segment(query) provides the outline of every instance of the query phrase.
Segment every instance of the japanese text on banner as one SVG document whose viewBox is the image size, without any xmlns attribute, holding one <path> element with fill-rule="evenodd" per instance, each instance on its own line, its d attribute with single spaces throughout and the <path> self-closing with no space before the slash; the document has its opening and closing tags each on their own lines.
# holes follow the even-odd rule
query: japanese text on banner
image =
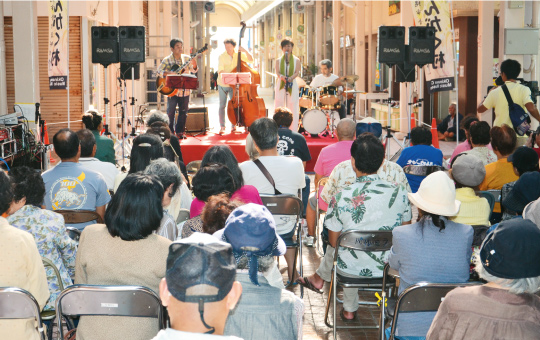
<svg viewBox="0 0 540 340">
<path fill-rule="evenodd" d="M 50 89 L 67 89 L 68 59 L 68 17 L 67 4 L 65 0 L 49 0 L 49 35 L 48 58 L 48 67 L 49 85 Z"/>
</svg>

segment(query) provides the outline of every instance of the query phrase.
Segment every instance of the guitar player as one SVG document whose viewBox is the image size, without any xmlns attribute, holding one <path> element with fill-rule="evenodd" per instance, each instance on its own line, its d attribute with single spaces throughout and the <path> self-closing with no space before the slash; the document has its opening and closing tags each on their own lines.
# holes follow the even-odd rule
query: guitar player
<svg viewBox="0 0 540 340">
<path fill-rule="evenodd" d="M 169 118 L 169 127 L 172 133 L 175 133 L 179 139 L 186 139 L 185 130 L 189 100 L 190 90 L 179 90 L 177 94 L 168 98 L 167 110 L 167 114 Z M 159 76 L 166 77 L 167 74 L 176 73 L 175 71 L 190 58 L 189 55 L 183 54 L 183 40 L 176 38 L 170 39 L 171 54 L 164 58 L 158 68 L 157 72 Z M 189 72 L 195 74 L 198 69 L 196 59 L 192 59 L 189 65 Z M 178 105 L 179 111 L 175 127 L 175 112 Z"/>
</svg>

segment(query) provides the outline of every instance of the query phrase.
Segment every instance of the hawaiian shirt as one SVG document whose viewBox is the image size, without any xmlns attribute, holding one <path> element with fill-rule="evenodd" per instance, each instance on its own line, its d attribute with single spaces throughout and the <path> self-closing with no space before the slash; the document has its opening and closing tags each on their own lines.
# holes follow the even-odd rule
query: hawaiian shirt
<svg viewBox="0 0 540 340">
<path fill-rule="evenodd" d="M 321 193 L 321 197 L 325 202 L 329 203 L 333 197 L 337 194 L 337 192 L 350 185 L 356 182 L 356 174 L 349 159 L 338 164 L 333 170 L 324 188 Z M 396 182 L 409 192 L 412 192 L 405 174 L 401 166 L 394 162 L 387 161 L 386 158 L 376 174 L 390 182 Z"/>
<path fill-rule="evenodd" d="M 26 205 L 7 218 L 8 222 L 13 226 L 17 228 L 28 232 L 34 236 L 40 255 L 52 261 L 59 270 L 64 288 L 73 284 L 71 277 L 74 277 L 75 271 L 75 261 L 77 249 L 77 242 L 73 240 L 69 237 L 64 224 L 64 218 L 59 214 L 30 205 Z M 50 293 L 50 297 L 44 310 L 54 310 L 56 298 L 60 294 L 61 290 L 55 274 L 52 268 L 46 266 L 47 279 Z"/>
<path fill-rule="evenodd" d="M 344 232 L 350 230 L 393 230 L 394 227 L 399 226 L 405 221 L 410 221 L 412 217 L 411 209 L 406 190 L 400 185 L 381 179 L 378 174 L 357 177 L 356 182 L 340 191 L 333 197 L 329 205 L 324 225 L 332 232 Z M 350 249 L 340 248 L 338 252 L 337 265 L 339 271 L 349 275 L 369 277 L 382 277 L 383 269 L 388 256 L 387 252 L 367 252 L 355 251 Z"/>
</svg>

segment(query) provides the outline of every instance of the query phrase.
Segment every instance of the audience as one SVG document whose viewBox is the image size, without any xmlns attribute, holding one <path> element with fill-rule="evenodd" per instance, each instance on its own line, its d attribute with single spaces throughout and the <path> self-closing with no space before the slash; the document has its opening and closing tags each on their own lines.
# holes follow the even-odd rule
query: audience
<svg viewBox="0 0 540 340">
<path fill-rule="evenodd" d="M 13 190 L 13 199 L 7 220 L 12 226 L 30 233 L 33 237 L 41 256 L 50 260 L 58 268 L 63 286 L 67 287 L 73 284 L 72 278 L 75 273 L 75 258 L 77 250 L 77 243 L 68 236 L 62 215 L 41 208 L 45 192 L 45 185 L 38 171 L 23 166 L 12 168 L 9 174 Z M 61 292 L 59 283 L 53 269 L 48 267 L 46 271 L 50 297 L 43 310 L 54 310 L 57 297 Z"/>
<path fill-rule="evenodd" d="M 235 261 L 230 244 L 218 241 L 215 237 L 206 234 L 196 233 L 188 238 L 175 242 L 170 245 L 166 263 L 166 273 L 160 284 L 160 295 L 162 303 L 167 309 L 170 320 L 170 328 L 160 331 L 152 340 L 210 339 L 243 340 L 237 337 L 223 335 L 228 314 L 236 305 L 242 294 L 242 285 L 236 280 Z"/>
<path fill-rule="evenodd" d="M 158 110 L 151 110 L 147 118 L 146 122 L 146 126 L 153 129 L 155 122 L 157 127 L 162 125 L 158 123 L 165 123 L 167 128 L 169 127 L 169 117 L 165 114 Z M 170 145 L 174 151 L 174 154 L 178 157 L 178 161 L 184 164 L 183 156 L 182 155 L 180 143 L 178 137 L 171 133 L 170 128 L 169 130 L 170 138 L 165 138 L 169 141 Z"/>
<path fill-rule="evenodd" d="M 212 196 L 220 194 L 225 194 L 230 197 L 237 187 L 232 173 L 226 165 L 220 164 L 209 164 L 199 169 L 199 170 L 192 179 L 193 193 L 198 200 L 206 203 L 208 199 Z M 185 222 L 182 229 L 182 238 L 186 238 L 195 232 L 203 232 L 203 223 L 200 215 L 199 215 Z"/>
<path fill-rule="evenodd" d="M 116 192 L 120 184 L 127 175 L 142 171 L 149 165 L 151 160 L 155 160 L 164 156 L 163 146 L 161 140 L 158 136 L 151 134 L 141 134 L 134 139 L 130 157 L 130 164 L 128 173 L 123 172 L 118 175 L 115 180 L 115 186 L 114 191 Z"/>
<path fill-rule="evenodd" d="M 350 149 L 355 137 L 356 124 L 353 120 L 346 118 L 337 123 L 336 134 L 338 141 L 323 148 L 320 152 L 314 168 L 315 173 L 315 177 L 314 181 L 315 185 L 319 182 L 321 178 L 330 176 L 333 169 L 340 163 L 344 161 L 350 161 L 351 156 Z M 315 239 L 315 234 L 317 199 L 314 194 L 309 198 L 309 202 L 305 204 L 307 208 L 306 213 L 306 219 L 308 231 L 308 235 L 305 239 L 306 246 L 313 246 Z M 327 203 L 320 196 L 319 201 L 319 209 L 326 211 L 328 207 Z M 322 190 L 324 186 L 319 186 L 319 194 Z"/>
<path fill-rule="evenodd" d="M 101 161 L 95 157 L 97 146 L 95 137 L 91 131 L 87 129 L 82 129 L 76 132 L 80 141 L 81 151 L 81 155 L 78 162 L 84 167 L 99 173 L 103 176 L 109 190 L 114 190 L 114 183 L 116 176 L 120 173 L 116 166 L 108 162 Z"/>
<path fill-rule="evenodd" d="M 516 181 L 511 190 L 505 197 L 502 202 L 504 209 L 509 215 L 507 219 L 511 219 L 517 217 L 521 217 L 526 206 L 530 203 L 540 198 L 540 173 L 536 171 L 528 172 L 524 174 Z"/>
<path fill-rule="evenodd" d="M 46 273 L 33 236 L 27 232 L 11 226 L 4 217 L 0 217 L 0 248 L 2 252 L 2 259 L 0 263 L 0 287 L 16 287 L 24 289 L 33 295 L 37 302 L 41 311 L 45 305 L 49 297 Z M 20 319 L 14 320 L 0 319 L 0 333 L 3 339 L 39 340 L 40 338 L 34 319 Z M 12 202 L 13 196 L 12 186 L 8 177 L 4 171 L 0 171 L 0 215 L 7 213 Z"/>
<path fill-rule="evenodd" d="M 416 127 L 411 130 L 411 146 L 404 149 L 396 163 L 402 167 L 409 165 L 431 166 L 435 165 L 442 166 L 443 159 L 443 155 L 442 151 L 432 146 L 431 147 L 432 137 L 430 130 L 425 127 Z M 418 189 L 420 184 L 425 177 L 411 174 L 406 174 L 409 183 L 412 191 L 414 194 Z"/>
<path fill-rule="evenodd" d="M 157 292 L 160 280 L 165 276 L 165 267 L 168 250 L 171 241 L 153 233 L 159 228 L 163 213 L 162 204 L 164 189 L 156 177 L 142 174 L 129 174 L 122 182 L 107 208 L 105 216 L 105 224 L 96 224 L 88 227 L 82 232 L 76 259 L 75 283 L 97 285 L 138 285 L 147 287 Z M 111 317 L 105 316 L 81 316 L 77 331 L 77 338 L 86 340 L 99 339 L 137 339 L 146 340 L 151 338 L 160 330 L 156 318 Z"/>
<path fill-rule="evenodd" d="M 232 200 L 238 200 L 244 203 L 250 203 L 263 204 L 256 186 L 250 185 L 245 185 L 243 177 L 237 160 L 229 147 L 225 145 L 215 145 L 206 151 L 201 162 L 201 167 L 211 164 L 220 164 L 224 165 L 229 169 L 233 176 L 234 186 L 231 197 Z M 205 203 L 205 202 L 195 197 L 191 203 L 190 216 L 192 218 L 200 215 Z"/>
<path fill-rule="evenodd" d="M 454 184 L 445 172 L 440 171 L 428 175 L 421 184 L 417 193 L 408 193 L 409 200 L 418 208 L 419 221 L 411 225 L 399 226 L 393 229 L 393 244 L 388 260 L 391 268 L 399 271 L 400 282 L 398 291 L 400 295 L 407 287 L 422 281 L 437 283 L 459 283 L 466 282 L 469 278 L 469 266 L 472 252 L 473 230 L 471 226 L 452 222 L 447 216 L 455 216 L 460 209 L 460 202 L 456 199 L 456 192 Z M 404 313 L 399 316 L 396 335 L 425 337 L 435 314 L 434 312 L 421 312 L 419 313 Z"/>
<path fill-rule="evenodd" d="M 480 120 L 477 117 L 473 116 L 466 116 L 461 123 L 463 130 L 465 134 L 466 140 L 457 145 L 457 146 L 454 150 L 449 160 L 450 164 L 456 156 L 461 153 L 472 149 L 472 145 L 470 143 L 470 134 L 469 132 L 470 126 L 474 124 Z M 491 149 L 491 145 L 487 145 L 489 146 L 487 147 Z"/>
<path fill-rule="evenodd" d="M 508 157 L 508 161 L 512 162 L 514 173 L 515 174 L 520 177 L 525 173 L 533 171 L 538 172 L 539 170 L 539 161 L 538 154 L 534 150 L 523 146 L 516 148 L 513 154 Z M 501 191 L 501 201 L 503 201 L 512 189 L 516 182 L 515 181 L 504 184 Z M 510 219 L 514 215 L 514 211 L 507 211 L 508 208 L 503 205 L 503 211 L 502 220 Z"/>
<path fill-rule="evenodd" d="M 246 153 L 252 162 L 259 158 L 260 155 L 259 154 L 255 147 L 251 133 L 249 133 L 246 138 L 246 144 L 245 149 Z"/>
<path fill-rule="evenodd" d="M 297 195 L 300 189 L 304 188 L 306 184 L 303 166 L 301 161 L 298 157 L 284 156 L 280 156 L 277 149 L 278 137 L 278 126 L 274 120 L 267 118 L 259 118 L 251 125 L 250 130 L 255 147 L 260 156 L 256 161 L 247 161 L 240 164 L 240 168 L 242 172 L 245 184 L 252 185 L 256 187 L 259 193 L 274 194 L 280 194 L 278 193 Z M 292 240 L 295 230 L 295 223 L 296 219 L 292 216 L 282 216 L 276 215 L 276 229 L 287 245 L 291 245 L 294 241 Z M 284 256 L 288 266 L 288 276 L 290 282 L 294 282 L 296 277 L 296 268 L 293 268 L 293 264 L 295 255 L 295 248 L 289 248 Z"/>
<path fill-rule="evenodd" d="M 455 183 L 456 200 L 461 203 L 458 214 L 450 218 L 453 222 L 471 225 L 479 225 L 488 226 L 491 209 L 490 205 L 486 198 L 480 197 L 476 195 L 475 190 L 484 179 L 486 172 L 485 168 L 481 160 L 475 156 L 463 153 L 458 155 L 454 160 L 450 173 Z"/>
<path fill-rule="evenodd" d="M 245 339 L 271 340 L 276 339 L 302 339 L 302 321 L 304 308 L 303 301 L 290 292 L 273 286 L 264 275 L 270 272 L 277 266 L 273 257 L 285 254 L 286 246 L 283 240 L 277 235 L 274 218 L 266 207 L 250 203 L 235 209 L 227 219 L 225 228 L 214 234 L 218 239 L 231 244 L 236 262 L 237 270 L 236 278 L 242 285 L 243 289 L 242 296 L 236 308 L 230 313 L 226 323 L 225 334 L 238 336 Z M 278 272 L 278 280 L 282 280 Z"/>
<path fill-rule="evenodd" d="M 298 132 L 290 130 L 293 119 L 292 111 L 286 107 L 277 107 L 275 111 L 273 118 L 278 126 L 278 145 L 277 143 L 278 154 L 282 156 L 295 156 L 301 159 L 305 170 L 307 161 L 311 161 L 311 155 L 304 136 Z M 303 216 L 305 216 L 308 203 L 310 188 L 310 178 L 305 174 L 305 180 L 306 184 L 302 190 Z"/>
<path fill-rule="evenodd" d="M 521 216 L 525 219 L 529 219 L 530 220 L 534 223 L 540 228 L 540 199 L 538 199 L 526 205 L 523 211 L 523 215 Z"/>
<path fill-rule="evenodd" d="M 447 294 L 440 306 L 427 335 L 427 340 L 472 339 L 538 339 L 540 332 L 540 297 L 534 294 L 540 287 L 540 235 L 540 230 L 532 221 L 515 219 L 501 222 L 498 228 L 484 239 L 480 252 L 480 256 L 476 258 L 476 272 L 487 284 L 476 286 L 457 288 Z"/>
<path fill-rule="evenodd" d="M 479 186 L 479 190 L 501 189 L 504 184 L 515 181 L 519 178 L 514 172 L 512 163 L 508 161 L 508 156 L 513 153 L 516 146 L 517 139 L 515 131 L 509 126 L 504 124 L 501 126 L 496 126 L 491 129 L 491 138 L 493 150 L 496 155 L 498 160 L 485 166 L 486 171 L 486 175 L 483 181 Z M 492 224 L 501 220 L 501 205 L 496 201 L 491 220 Z"/>
<path fill-rule="evenodd" d="M 152 160 L 143 172 L 145 175 L 155 175 L 163 187 L 164 191 L 162 202 L 163 207 L 169 206 L 172 198 L 176 193 L 182 183 L 182 176 L 179 169 L 176 164 L 173 163 L 164 158 L 159 158 L 156 160 Z M 163 212 L 163 216 L 160 223 L 160 227 L 156 230 L 156 234 L 164 237 L 172 241 L 176 240 L 179 235 L 177 225 L 175 220 L 165 209 Z"/>
<path fill-rule="evenodd" d="M 103 219 L 105 211 L 105 207 L 111 198 L 107 188 L 107 185 L 102 175 L 92 170 L 88 169 L 79 162 L 81 150 L 80 142 L 76 133 L 68 129 L 62 129 L 54 135 L 53 140 L 54 150 L 62 161 L 52 169 L 45 171 L 42 175 L 45 185 L 46 194 L 44 200 L 44 205 L 46 209 L 51 210 L 70 209 L 68 210 L 89 210 L 96 211 Z M 93 224 L 90 222 L 73 225 L 82 230 L 86 225 Z"/>
<path fill-rule="evenodd" d="M 495 154 L 488 146 L 491 140 L 490 133 L 490 127 L 488 123 L 483 121 L 473 124 L 470 128 L 470 135 L 469 140 L 472 146 L 472 149 L 463 153 L 475 156 L 481 160 L 484 166 L 497 161 L 497 157 Z"/>
<path fill-rule="evenodd" d="M 202 229 L 204 233 L 213 234 L 219 230 L 224 229 L 226 221 L 231 212 L 243 204 L 242 202 L 235 200 L 231 200 L 227 194 L 218 194 L 210 197 L 207 202 L 200 216 L 202 221 Z"/>
<path fill-rule="evenodd" d="M 329 231 L 329 245 L 318 269 L 313 275 L 299 279 L 298 282 L 309 289 L 320 292 L 325 281 L 330 282 L 334 253 L 337 240 L 341 233 L 350 230 L 391 230 L 397 226 L 410 223 L 411 217 L 411 209 L 407 195 L 407 190 L 395 183 L 388 182 L 377 175 L 378 170 L 383 162 L 385 150 L 382 144 L 376 137 L 369 133 L 363 133 L 355 140 L 351 148 L 351 161 L 357 176 L 356 182 L 340 191 L 332 199 L 326 216 L 325 225 Z M 340 262 L 338 268 L 340 275 L 356 277 L 360 276 L 369 277 L 380 277 L 387 256 L 386 252 L 375 252 L 368 254 L 364 252 L 348 251 L 339 252 Z M 358 306 L 358 290 L 353 288 L 344 288 L 343 309 L 339 314 L 344 321 L 355 319 Z"/>
<path fill-rule="evenodd" d="M 85 128 L 91 131 L 95 138 L 97 147 L 96 153 L 94 157 L 103 162 L 108 162 L 114 165 L 116 164 L 115 157 L 114 143 L 113 140 L 104 136 L 101 136 L 101 132 L 103 129 L 103 116 L 97 111 L 92 109 L 85 112 L 82 117 L 82 121 L 85 126 Z"/>
</svg>

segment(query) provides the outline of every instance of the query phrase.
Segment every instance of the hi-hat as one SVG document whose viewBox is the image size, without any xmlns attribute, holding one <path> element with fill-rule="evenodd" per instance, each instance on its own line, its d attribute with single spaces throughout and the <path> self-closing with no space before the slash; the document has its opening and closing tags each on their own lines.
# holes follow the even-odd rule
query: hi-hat
<svg viewBox="0 0 540 340">
<path fill-rule="evenodd" d="M 349 75 L 347 76 L 343 76 L 335 80 L 332 84 L 334 86 L 344 86 L 345 83 L 352 85 L 359 79 L 359 76 L 355 75 Z"/>
</svg>

